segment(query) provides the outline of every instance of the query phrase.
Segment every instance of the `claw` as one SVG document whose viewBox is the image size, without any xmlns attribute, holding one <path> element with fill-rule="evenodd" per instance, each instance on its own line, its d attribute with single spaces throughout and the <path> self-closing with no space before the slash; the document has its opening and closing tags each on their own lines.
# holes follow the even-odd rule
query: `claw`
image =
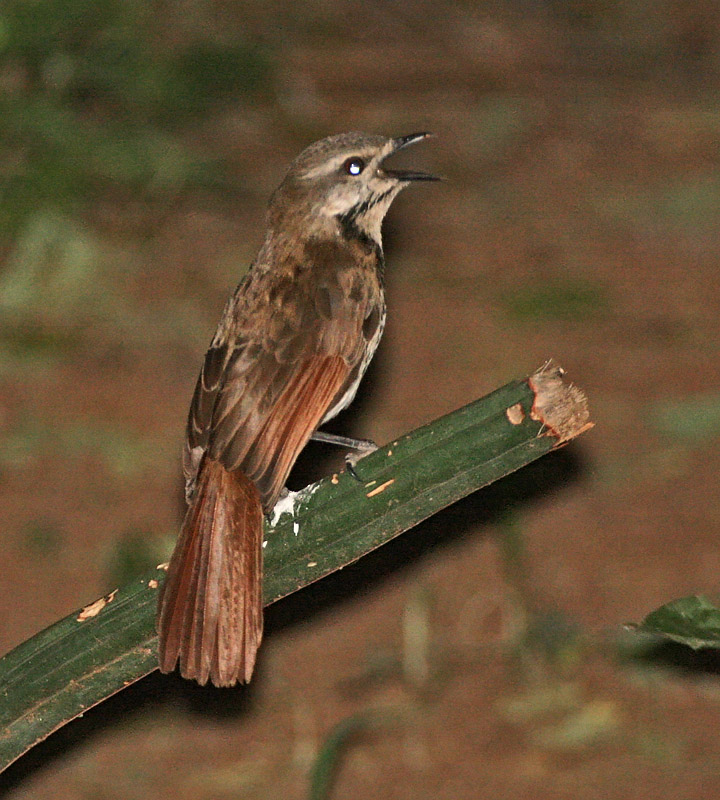
<svg viewBox="0 0 720 800">
<path fill-rule="evenodd" d="M 379 449 L 377 444 L 369 440 L 360 440 L 363 442 L 362 447 L 356 448 L 356 452 L 346 454 L 345 459 L 346 471 L 359 482 L 363 482 L 355 468 L 358 462 L 363 458 Z"/>
<path fill-rule="evenodd" d="M 354 465 L 346 458 L 345 462 L 346 468 L 346 472 L 352 476 L 355 480 L 362 483 L 362 480 L 356 471 Z"/>
</svg>

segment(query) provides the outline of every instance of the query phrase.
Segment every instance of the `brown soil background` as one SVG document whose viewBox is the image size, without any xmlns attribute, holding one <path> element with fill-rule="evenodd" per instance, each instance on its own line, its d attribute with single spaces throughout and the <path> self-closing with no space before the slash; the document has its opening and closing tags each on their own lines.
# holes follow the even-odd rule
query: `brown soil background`
<svg viewBox="0 0 720 800">
<path fill-rule="evenodd" d="M 386 224 L 389 318 L 385 339 L 356 407 L 335 428 L 383 443 L 555 358 L 588 394 L 595 428 L 570 447 L 446 512 L 358 565 L 273 608 L 256 678 L 249 688 L 218 692 L 154 675 L 73 723 L 11 769 L 3 796 L 14 800 L 148 798 L 304 798 L 312 763 L 335 725 L 388 709 L 402 719 L 357 731 L 338 762 L 332 797 L 433 798 L 716 798 L 720 790 L 720 689 L 716 659 L 667 650 L 642 659 L 621 657 L 620 626 L 686 593 L 717 593 L 720 566 L 720 465 L 717 417 L 720 376 L 720 170 L 720 11 L 715 3 L 417 3 L 309 3 L 302 12 L 278 2 L 245 9 L 222 3 L 205 7 L 203 22 L 230 36 L 249 33 L 273 42 L 277 60 L 272 90 L 256 101 L 239 101 L 187 133 L 188 144 L 219 152 L 240 193 L 203 192 L 163 205 L 105 197 L 84 218 L 113 244 L 113 270 L 96 275 L 96 296 L 112 295 L 115 312 L 85 331 L 80 349 L 42 362 L 7 358 L 0 380 L 0 417 L 3 574 L 0 583 L 0 648 L 2 652 L 112 587 L 120 542 L 145 541 L 159 553 L 167 549 L 182 517 L 179 459 L 184 419 L 202 354 L 228 294 L 260 243 L 265 202 L 292 157 L 307 143 L 335 131 L 358 129 L 394 135 L 428 129 L 438 136 L 402 159 L 446 176 L 443 184 L 413 187 L 397 200 Z M 414 681 L 403 630 L 428 630 L 429 677 Z M 502 557 L 508 510 L 526 551 L 524 583 Z M 312 476 L 338 467 L 338 456 L 318 449 L 302 461 Z M 97 430 L 117 436 L 98 448 Z M 17 431 L 36 431 L 29 446 Z"/>
</svg>

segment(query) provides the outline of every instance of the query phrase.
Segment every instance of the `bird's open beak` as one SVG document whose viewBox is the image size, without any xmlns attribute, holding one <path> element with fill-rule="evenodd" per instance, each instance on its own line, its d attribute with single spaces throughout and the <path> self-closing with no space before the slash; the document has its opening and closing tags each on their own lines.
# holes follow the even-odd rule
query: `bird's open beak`
<svg viewBox="0 0 720 800">
<path fill-rule="evenodd" d="M 408 170 L 396 170 L 386 168 L 383 161 L 382 171 L 387 175 L 404 182 L 417 181 L 433 181 L 442 180 L 437 176 L 420 171 Z M 392 155 L 396 152 L 414 143 L 433 135 L 425 131 L 395 138 L 393 141 L 393 148 L 388 157 Z"/>
</svg>

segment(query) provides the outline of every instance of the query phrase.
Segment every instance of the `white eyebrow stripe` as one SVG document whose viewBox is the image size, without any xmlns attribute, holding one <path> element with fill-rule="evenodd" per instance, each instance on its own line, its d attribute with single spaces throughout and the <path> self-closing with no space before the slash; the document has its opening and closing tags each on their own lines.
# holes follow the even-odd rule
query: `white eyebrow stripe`
<svg viewBox="0 0 720 800">
<path fill-rule="evenodd" d="M 367 151 L 349 150 L 332 158 L 331 160 L 323 162 L 314 168 L 301 174 L 302 179 L 310 180 L 330 174 L 340 169 L 341 165 L 349 158 L 354 157 L 358 157 L 364 159 L 368 164 L 375 160 L 380 163 L 394 151 L 394 144 L 392 140 L 389 140 L 379 153 L 375 150 L 368 152 Z"/>
<path fill-rule="evenodd" d="M 305 179 L 313 179 L 333 172 L 339 169 L 340 167 L 349 156 L 344 154 L 335 157 L 332 160 L 323 162 L 313 169 L 304 173 L 302 176 Z"/>
</svg>

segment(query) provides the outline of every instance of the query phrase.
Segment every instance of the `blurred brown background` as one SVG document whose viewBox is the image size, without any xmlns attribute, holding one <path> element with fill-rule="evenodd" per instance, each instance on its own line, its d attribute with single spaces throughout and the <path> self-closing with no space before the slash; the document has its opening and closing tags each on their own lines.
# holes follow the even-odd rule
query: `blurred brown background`
<svg viewBox="0 0 720 800">
<path fill-rule="evenodd" d="M 180 454 L 184 419 L 199 365 L 225 300 L 260 246 L 266 200 L 301 147 L 330 133 L 354 129 L 396 135 L 427 129 L 438 136 L 402 159 L 442 174 L 446 183 L 409 189 L 394 205 L 385 228 L 390 316 L 384 340 L 356 407 L 335 428 L 383 443 L 555 358 L 588 393 L 596 428 L 565 450 L 447 511 L 379 553 L 273 609 L 256 679 L 249 688 L 219 693 L 155 675 L 93 711 L 15 765 L 2 798 L 306 798 L 309 772 L 333 731 L 345 732 L 332 797 L 435 798 L 715 798 L 720 790 L 720 661 L 673 648 L 643 648 L 620 637 L 621 626 L 686 593 L 717 593 L 720 566 L 720 388 L 720 224 L 720 10 L 715 2 L 422 2 L 121 2 L 117 0 L 8 0 L 0 11 L 0 489 L 3 566 L 0 586 L 1 652 L 166 556 L 181 520 Z M 340 455 L 317 448 L 302 459 L 305 473 L 314 477 L 340 465 Z"/>
</svg>

